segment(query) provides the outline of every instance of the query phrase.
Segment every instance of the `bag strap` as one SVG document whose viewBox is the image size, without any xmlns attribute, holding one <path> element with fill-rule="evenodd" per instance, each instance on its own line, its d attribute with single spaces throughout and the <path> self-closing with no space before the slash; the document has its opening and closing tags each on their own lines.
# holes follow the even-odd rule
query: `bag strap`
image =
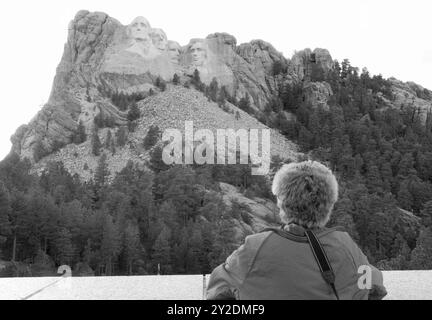
<svg viewBox="0 0 432 320">
<path fill-rule="evenodd" d="M 339 297 L 335 285 L 335 275 L 327 256 L 324 249 L 318 239 L 312 231 L 307 229 L 305 231 L 306 236 L 315 258 L 319 266 L 322 275 L 327 284 L 332 288 L 333 292 L 339 301 Z"/>
</svg>

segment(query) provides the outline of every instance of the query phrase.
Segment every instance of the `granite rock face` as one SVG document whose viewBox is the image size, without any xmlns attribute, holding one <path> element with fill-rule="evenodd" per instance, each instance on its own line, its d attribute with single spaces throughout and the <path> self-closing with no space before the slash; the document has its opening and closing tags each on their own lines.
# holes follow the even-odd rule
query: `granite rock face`
<svg viewBox="0 0 432 320">
<path fill-rule="evenodd" d="M 20 128 L 11 139 L 13 143 L 13 151 L 24 157 L 35 160 L 33 156 L 36 146 L 43 146 L 43 153 L 49 154 L 57 149 L 70 143 L 80 121 L 84 122 L 87 132 L 91 132 L 94 118 L 100 113 L 109 114 L 119 126 L 125 123 L 125 114 L 114 106 L 96 90 L 102 84 L 113 92 L 136 93 L 149 92 L 157 77 L 170 81 L 175 73 L 181 77 L 190 77 L 196 69 L 200 71 L 201 80 L 208 85 L 215 77 L 220 86 L 224 85 L 230 94 L 239 99 L 249 93 L 253 107 L 257 110 L 264 107 L 270 98 L 277 90 L 276 80 L 272 72 L 273 64 L 277 61 L 285 65 L 289 62 L 268 43 L 258 40 L 238 46 L 235 37 L 225 33 L 215 33 L 204 39 L 193 39 L 186 45 L 182 47 L 177 42 L 170 40 L 162 29 L 152 27 L 144 17 L 137 17 L 127 27 L 104 13 L 97 12 L 79 11 L 69 25 L 69 32 L 63 55 L 56 74 L 48 102 L 29 124 Z"/>
<path fill-rule="evenodd" d="M 321 107 L 325 110 L 329 110 L 329 107 L 327 103 L 329 99 L 333 94 L 330 84 L 326 82 L 306 82 L 303 88 L 304 96 L 304 101 L 308 104 L 315 108 Z"/>
<path fill-rule="evenodd" d="M 70 24 L 68 38 L 61 61 L 58 67 L 49 99 L 46 105 L 38 113 L 26 127 L 22 126 L 11 139 L 13 143 L 13 151 L 24 157 L 34 160 L 33 154 L 35 146 L 39 143 L 47 154 L 58 148 L 71 142 L 71 137 L 77 128 L 81 115 L 87 111 L 84 98 L 86 90 L 96 83 L 95 71 L 100 63 L 106 48 L 113 38 L 114 31 L 120 24 L 103 13 L 90 13 L 86 11 L 79 11 Z M 92 106 L 96 110 L 96 105 Z"/>
<path fill-rule="evenodd" d="M 86 130 L 89 134 L 93 128 L 94 118 L 101 114 L 110 117 L 117 127 L 126 124 L 127 114 L 116 107 L 105 93 L 100 91 L 101 86 L 109 91 L 128 94 L 139 93 L 148 93 L 150 89 L 157 91 L 154 85 L 158 77 L 170 81 L 176 73 L 184 82 L 189 80 L 197 68 L 203 82 L 209 84 L 215 77 L 220 87 L 224 86 L 233 97 L 239 99 L 247 95 L 251 98 L 251 107 L 259 114 L 265 111 L 267 103 L 279 93 L 279 89 L 286 83 L 302 83 L 304 90 L 304 101 L 315 107 L 328 108 L 327 101 L 333 93 L 329 84 L 312 76 L 318 75 L 323 78 L 335 66 L 332 58 L 327 49 L 306 49 L 295 53 L 291 59 L 287 59 L 270 44 L 260 39 L 238 45 L 234 36 L 226 33 L 214 33 L 203 39 L 192 39 L 188 44 L 183 46 L 172 40 L 162 29 L 151 26 L 150 22 L 143 17 L 138 17 L 126 26 L 104 13 L 98 12 L 79 11 L 70 23 L 68 36 L 63 55 L 58 67 L 48 102 L 28 124 L 20 127 L 11 139 L 13 144 L 12 151 L 35 162 L 39 160 L 34 157 L 35 149 L 43 149 L 39 154 L 48 155 L 71 143 L 80 122 L 84 124 Z M 396 101 L 389 101 L 390 106 L 401 107 L 411 104 L 419 106 L 424 119 L 430 107 L 432 98 L 424 95 L 424 89 L 412 83 L 402 83 L 394 78 L 392 87 Z"/>
<path fill-rule="evenodd" d="M 288 68 L 288 72 L 292 75 L 299 80 L 302 80 L 310 78 L 312 72 L 312 68 L 316 68 L 324 74 L 326 74 L 333 68 L 334 64 L 332 57 L 327 49 L 316 48 L 315 50 L 307 49 L 295 52 L 289 63 Z"/>
<path fill-rule="evenodd" d="M 429 113 L 432 113 L 432 93 L 416 83 L 410 82 L 405 83 L 397 79 L 391 78 L 390 80 L 392 83 L 392 92 L 395 100 L 391 102 L 393 106 L 402 109 L 409 107 L 414 107 L 419 114 L 422 121 L 426 121 L 426 119 Z"/>
</svg>

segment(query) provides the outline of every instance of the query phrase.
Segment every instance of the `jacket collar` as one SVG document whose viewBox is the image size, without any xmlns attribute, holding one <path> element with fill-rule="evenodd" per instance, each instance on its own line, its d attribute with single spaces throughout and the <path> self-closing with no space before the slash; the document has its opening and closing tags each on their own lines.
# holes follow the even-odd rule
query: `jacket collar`
<svg viewBox="0 0 432 320">
<path fill-rule="evenodd" d="M 305 234 L 305 228 L 299 225 L 294 223 L 290 223 L 290 224 L 283 225 L 281 229 L 284 230 L 284 231 L 296 236 L 304 236 Z M 314 233 L 318 234 L 325 230 L 327 228 L 313 228 L 311 229 Z"/>
<path fill-rule="evenodd" d="M 303 242 L 307 242 L 307 238 L 305 234 L 305 228 L 301 226 L 294 223 L 289 223 L 291 224 L 282 225 L 280 229 L 273 229 L 273 231 L 283 237 L 288 238 L 295 241 Z M 332 232 L 341 229 L 338 227 L 329 228 L 323 227 L 325 228 L 315 228 L 309 229 L 314 232 L 317 237 L 320 238 Z"/>
</svg>

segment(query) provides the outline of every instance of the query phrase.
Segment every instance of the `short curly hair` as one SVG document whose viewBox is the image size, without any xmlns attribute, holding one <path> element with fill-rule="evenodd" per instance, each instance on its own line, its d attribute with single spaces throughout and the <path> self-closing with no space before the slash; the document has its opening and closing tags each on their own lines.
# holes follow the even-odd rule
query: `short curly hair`
<svg viewBox="0 0 432 320">
<path fill-rule="evenodd" d="M 285 223 L 296 223 L 307 228 L 324 227 L 330 218 L 333 207 L 338 198 L 338 183 L 332 171 L 324 165 L 315 161 L 307 161 L 298 163 L 292 163 L 285 165 L 276 173 L 273 181 L 272 190 L 273 194 L 277 197 L 279 208 L 285 213 L 282 217 Z"/>
</svg>

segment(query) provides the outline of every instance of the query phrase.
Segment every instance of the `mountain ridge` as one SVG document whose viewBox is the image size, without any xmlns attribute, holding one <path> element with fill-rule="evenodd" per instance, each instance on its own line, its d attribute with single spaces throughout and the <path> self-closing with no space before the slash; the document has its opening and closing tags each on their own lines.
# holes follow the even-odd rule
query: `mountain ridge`
<svg viewBox="0 0 432 320">
<path fill-rule="evenodd" d="M 315 73 L 328 74 L 334 66 L 334 62 L 328 50 L 318 48 L 314 50 L 307 49 L 296 52 L 290 59 L 286 58 L 269 43 L 262 40 L 256 40 L 238 45 L 235 37 L 227 33 L 212 33 L 204 39 L 192 39 L 188 45 L 182 47 L 174 41 L 168 39 L 161 29 L 153 29 L 145 18 L 139 17 L 128 26 L 124 26 L 115 19 L 102 12 L 91 12 L 83 10 L 77 13 L 74 19 L 70 22 L 68 38 L 61 61 L 58 67 L 48 102 L 29 123 L 20 127 L 11 138 L 13 151 L 22 157 L 34 161 L 34 146 L 40 142 L 48 154 L 62 146 L 69 145 L 79 123 L 87 111 L 86 100 L 102 104 L 103 111 L 113 113 L 118 125 L 125 125 L 124 115 L 110 103 L 105 103 L 96 88 L 103 82 L 113 91 L 132 93 L 143 93 L 154 87 L 154 83 L 158 76 L 169 82 L 175 73 L 187 80 L 192 76 L 195 69 L 200 70 L 200 78 L 204 84 L 209 85 L 214 77 L 236 100 L 250 96 L 251 108 L 259 118 L 265 111 L 266 107 L 279 92 L 281 87 L 298 82 L 306 89 L 303 100 L 316 107 L 320 106 L 327 107 L 327 102 L 333 94 L 326 81 L 315 81 L 310 77 Z M 418 92 L 430 92 L 421 86 L 394 80 L 393 90 L 398 98 L 394 101 L 389 101 L 390 106 L 401 108 L 407 104 L 413 104 L 420 107 L 424 119 L 430 107 L 432 95 L 427 98 L 417 96 Z M 140 51 L 144 37 L 151 38 L 146 53 Z M 143 30 L 134 28 L 135 23 L 142 23 L 148 34 L 143 36 Z M 91 131 L 91 119 L 87 119 L 86 130 Z M 283 117 L 288 121 L 292 115 L 285 113 Z"/>
</svg>

